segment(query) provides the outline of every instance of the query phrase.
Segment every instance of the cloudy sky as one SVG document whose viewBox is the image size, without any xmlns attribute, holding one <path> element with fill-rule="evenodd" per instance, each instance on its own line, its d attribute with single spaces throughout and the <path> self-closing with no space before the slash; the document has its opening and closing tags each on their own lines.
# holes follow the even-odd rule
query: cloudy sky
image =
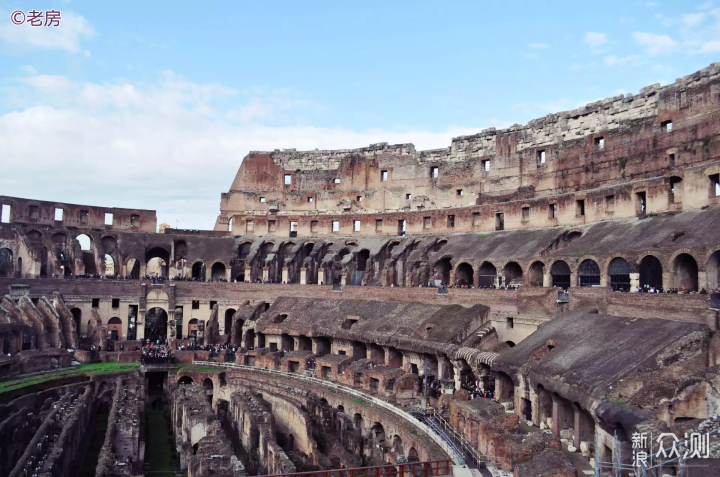
<svg viewBox="0 0 720 477">
<path fill-rule="evenodd" d="M 420 149 L 447 147 L 453 136 L 475 133 L 486 127 L 504 127 L 622 93 L 637 93 L 642 86 L 669 82 L 720 60 L 720 1 L 686 1 L 527 2 L 365 0 L 361 2 L 317 1 L 145 1 L 101 2 L 96 0 L 0 1 L 0 194 L 94 205 L 157 209 L 159 221 L 186 228 L 211 228 L 219 211 L 220 192 L 227 191 L 243 157 L 251 150 L 335 148 L 361 147 L 376 142 L 412 142 Z M 12 12 L 60 10 L 59 27 L 36 27 L 11 23 Z"/>
</svg>

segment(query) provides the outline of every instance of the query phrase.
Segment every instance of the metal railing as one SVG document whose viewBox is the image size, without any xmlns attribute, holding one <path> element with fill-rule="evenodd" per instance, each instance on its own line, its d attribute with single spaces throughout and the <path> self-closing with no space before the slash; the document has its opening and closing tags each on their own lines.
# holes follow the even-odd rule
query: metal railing
<svg viewBox="0 0 720 477">
<path fill-rule="evenodd" d="M 451 457 L 454 463 L 459 465 L 464 463 L 464 457 L 443 436 L 439 435 L 428 426 L 407 412 L 394 406 L 387 402 L 353 388 L 327 380 L 295 373 L 291 373 L 272 369 L 267 369 L 233 363 L 224 363 L 198 360 L 194 360 L 193 364 L 205 365 L 244 370 L 264 374 L 297 379 L 335 389 L 362 399 L 374 405 L 381 407 L 391 412 L 405 420 L 424 432 Z"/>
<path fill-rule="evenodd" d="M 451 461 L 449 460 L 399 464 L 345 469 L 314 471 L 296 473 L 280 474 L 270 474 L 261 477 L 407 477 L 434 477 L 452 474 Z"/>
</svg>

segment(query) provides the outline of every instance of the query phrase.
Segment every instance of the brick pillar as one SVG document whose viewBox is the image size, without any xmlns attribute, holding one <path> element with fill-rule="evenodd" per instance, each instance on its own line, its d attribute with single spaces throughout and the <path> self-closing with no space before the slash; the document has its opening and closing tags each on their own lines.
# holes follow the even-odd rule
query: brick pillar
<svg viewBox="0 0 720 477">
<path fill-rule="evenodd" d="M 636 293 L 637 289 L 640 285 L 640 274 L 638 273 L 630 273 L 630 292 L 632 293 Z"/>
<path fill-rule="evenodd" d="M 559 438 L 562 429 L 571 428 L 574 426 L 574 422 L 575 414 L 571 403 L 563 398 L 554 395 L 552 396 L 553 402 L 553 425 L 552 432 Z"/>
<path fill-rule="evenodd" d="M 307 268 L 302 268 L 300 271 L 300 284 L 303 285 L 307 284 Z"/>
<path fill-rule="evenodd" d="M 318 271 L 318 284 L 325 284 L 324 277 L 324 269 L 320 268 Z"/>
<path fill-rule="evenodd" d="M 245 268 L 245 281 L 246 283 L 250 283 L 251 281 L 251 267 L 247 266 Z"/>
<path fill-rule="evenodd" d="M 268 281 L 269 279 L 269 267 L 263 267 L 262 274 L 262 280 L 264 281 Z"/>
<path fill-rule="evenodd" d="M 698 291 L 702 290 L 705 287 L 706 291 L 712 287 L 708 287 L 707 274 L 705 271 L 699 271 L 698 274 Z"/>
<path fill-rule="evenodd" d="M 552 287 L 552 277 L 550 273 L 549 272 L 543 275 L 543 287 Z"/>
<path fill-rule="evenodd" d="M 283 267 L 282 270 L 282 282 L 287 283 L 289 283 L 288 276 L 289 278 L 289 272 L 288 267 Z"/>
</svg>

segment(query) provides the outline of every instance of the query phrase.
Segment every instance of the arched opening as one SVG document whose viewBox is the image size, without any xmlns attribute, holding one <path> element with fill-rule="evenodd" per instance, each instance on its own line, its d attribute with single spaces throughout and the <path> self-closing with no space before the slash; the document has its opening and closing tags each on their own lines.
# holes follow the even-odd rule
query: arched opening
<svg viewBox="0 0 720 477">
<path fill-rule="evenodd" d="M 531 265 L 529 271 L 528 282 L 529 286 L 542 287 L 544 282 L 544 276 L 545 272 L 544 268 L 545 266 L 543 262 L 537 261 Z"/>
<path fill-rule="evenodd" d="M 14 269 L 14 262 L 13 255 L 12 251 L 8 248 L 0 248 L 0 277 L 12 277 Z"/>
<path fill-rule="evenodd" d="M 157 307 L 153 307 L 146 313 L 145 322 L 145 338 L 149 338 L 151 342 L 158 342 L 156 341 L 164 342 L 167 337 L 167 321 L 168 317 L 167 313 L 164 309 Z"/>
<path fill-rule="evenodd" d="M 75 328 L 78 338 L 80 338 L 81 334 L 82 311 L 78 308 L 73 308 L 70 310 L 73 317 L 73 320 Z"/>
<path fill-rule="evenodd" d="M 182 376 L 178 381 L 179 384 L 184 385 L 191 385 L 194 383 L 193 379 L 189 376 Z"/>
<path fill-rule="evenodd" d="M 79 242 L 81 250 L 84 251 L 91 251 L 91 239 L 88 235 L 84 234 L 79 234 L 81 235 L 76 236 L 76 240 Z"/>
<path fill-rule="evenodd" d="M 600 286 L 600 269 L 598 265 L 594 260 L 587 259 L 580 263 L 578 270 L 578 285 L 582 287 L 591 286 Z"/>
<path fill-rule="evenodd" d="M 639 273 L 640 287 L 644 289 L 650 288 L 661 289 L 663 285 L 663 280 L 662 276 L 663 272 L 662 265 L 658 258 L 652 255 L 649 255 L 642 258 L 639 265 Z"/>
<path fill-rule="evenodd" d="M 511 348 L 515 346 L 516 345 L 515 342 L 511 341 L 506 341 L 505 343 Z"/>
<path fill-rule="evenodd" d="M 105 267 L 105 276 L 109 277 L 116 276 L 115 261 L 111 255 L 107 254 L 104 255 Z"/>
<path fill-rule="evenodd" d="M 522 267 L 516 262 L 509 262 L 504 268 L 503 272 L 506 286 L 511 285 L 515 286 L 522 285 L 522 280 L 523 274 Z"/>
<path fill-rule="evenodd" d="M 515 392 L 514 383 L 510 377 L 506 373 L 502 372 L 498 372 L 496 382 L 496 397 L 501 403 L 506 402 L 513 402 Z"/>
<path fill-rule="evenodd" d="M 214 387 L 212 379 L 208 378 L 207 378 L 203 380 L 203 388 L 205 391 L 209 391 L 212 392 Z"/>
<path fill-rule="evenodd" d="M 393 452 L 394 452 L 399 455 L 403 455 L 404 457 L 404 452 L 402 444 L 402 440 L 399 435 L 394 435 L 393 437 L 392 446 Z"/>
<path fill-rule="evenodd" d="M 205 275 L 205 264 L 202 262 L 197 262 L 193 264 L 192 269 L 192 278 L 200 281 L 204 281 Z"/>
<path fill-rule="evenodd" d="M 571 272 L 569 267 L 567 263 L 561 260 L 557 260 L 559 261 L 554 262 L 551 268 L 552 286 L 567 289 L 570 287 L 571 276 Z"/>
<path fill-rule="evenodd" d="M 112 317 L 108 322 L 108 334 L 111 340 L 116 341 L 120 339 L 122 335 L 122 323 L 121 319 L 117 317 Z"/>
<path fill-rule="evenodd" d="M 198 334 L 198 319 L 194 318 L 188 321 L 188 337 L 191 339 L 196 339 Z"/>
<path fill-rule="evenodd" d="M 368 261 L 370 253 L 368 249 L 363 249 L 357 253 L 357 265 L 356 270 L 358 271 L 362 271 L 362 272 L 366 271 L 367 259 Z"/>
<path fill-rule="evenodd" d="M 224 326 L 224 334 L 229 335 L 231 331 L 232 327 L 232 321 L 233 317 L 237 310 L 230 308 L 225 311 Z"/>
<path fill-rule="evenodd" d="M 131 279 L 139 279 L 140 275 L 140 261 L 134 258 L 130 258 L 127 262 L 126 266 L 127 274 Z"/>
<path fill-rule="evenodd" d="M 611 288 L 615 291 L 622 291 L 626 292 L 630 290 L 630 270 L 628 262 L 623 257 L 617 257 L 610 261 L 608 268 L 608 273 Z"/>
<path fill-rule="evenodd" d="M 23 274 L 22 262 L 22 258 L 20 257 L 18 257 L 17 262 L 17 275 L 22 278 Z"/>
<path fill-rule="evenodd" d="M 411 447 L 408 452 L 408 454 L 407 459 L 409 463 L 418 462 L 420 461 L 419 456 L 417 450 L 413 447 Z"/>
<path fill-rule="evenodd" d="M 295 351 L 295 342 L 293 337 L 288 334 L 284 333 L 282 334 L 281 335 L 281 349 L 285 351 Z"/>
<path fill-rule="evenodd" d="M 245 333 L 244 346 L 245 348 L 250 349 L 254 349 L 255 345 L 255 333 L 254 329 L 248 329 Z"/>
<path fill-rule="evenodd" d="M 437 261 L 434 268 L 436 269 L 435 276 L 435 280 L 439 280 L 446 285 L 450 283 L 450 273 L 452 269 L 449 256 Z"/>
<path fill-rule="evenodd" d="M 367 348 L 365 344 L 359 341 L 352 341 L 353 353 L 353 359 L 356 360 L 363 359 L 367 358 Z"/>
<path fill-rule="evenodd" d="M 682 253 L 673 259 L 673 271 L 674 287 L 681 290 L 692 291 L 698 291 L 698 266 L 696 260 L 690 255 L 686 253 Z"/>
<path fill-rule="evenodd" d="M 669 179 L 669 187 L 670 191 L 669 196 L 670 202 L 674 203 L 678 203 L 682 202 L 683 191 L 683 187 L 682 178 L 677 176 L 671 176 Z"/>
<path fill-rule="evenodd" d="M 353 417 L 353 428 L 360 434 L 362 433 L 363 423 L 363 418 L 361 414 L 360 413 L 356 413 Z"/>
<path fill-rule="evenodd" d="M 304 335 L 301 335 L 297 337 L 298 343 L 298 350 L 312 351 L 312 342 L 310 338 Z"/>
<path fill-rule="evenodd" d="M 154 247 L 146 252 L 146 276 L 162 278 L 167 278 L 168 274 L 168 264 L 170 263 L 169 256 L 169 252 L 165 249 L 161 247 Z"/>
<path fill-rule="evenodd" d="M 489 262 L 483 262 L 479 269 L 478 283 L 478 287 L 485 288 L 491 288 L 495 286 L 497 271 L 495 266 Z"/>
<path fill-rule="evenodd" d="M 221 281 L 225 280 L 226 276 L 226 268 L 224 264 L 220 262 L 216 262 L 211 269 L 211 276 L 213 281 Z"/>
<path fill-rule="evenodd" d="M 315 337 L 315 347 L 316 345 L 315 353 L 318 357 L 325 356 L 331 352 L 331 343 L 329 338 L 325 337 Z"/>
<path fill-rule="evenodd" d="M 473 269 L 471 265 L 467 263 L 462 263 L 458 265 L 455 274 L 455 286 L 472 286 L 474 274 Z"/>
<path fill-rule="evenodd" d="M 706 270 L 707 278 L 707 282 L 708 292 L 711 290 L 720 288 L 720 249 L 711 255 L 708 261 Z"/>
</svg>

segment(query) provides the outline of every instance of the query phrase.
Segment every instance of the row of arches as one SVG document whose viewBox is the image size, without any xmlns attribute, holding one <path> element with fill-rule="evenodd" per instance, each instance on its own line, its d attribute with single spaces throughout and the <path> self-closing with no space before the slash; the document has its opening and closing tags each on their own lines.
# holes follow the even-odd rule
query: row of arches
<svg viewBox="0 0 720 477">
<path fill-rule="evenodd" d="M 623 257 L 614 257 L 608 264 L 606 272 L 607 284 L 616 291 L 629 291 L 631 287 L 631 273 L 639 273 L 638 287 L 675 288 L 690 291 L 699 291 L 699 267 L 694 257 L 688 253 L 680 253 L 672 259 L 669 282 L 665 284 L 663 265 L 655 255 L 646 255 L 634 266 Z M 483 262 L 476 273 L 472 265 L 466 261 L 457 264 L 451 279 L 452 268 L 450 258 L 446 257 L 436 263 L 437 278 L 445 283 L 460 286 L 493 287 L 525 284 L 529 286 L 544 286 L 547 266 L 543 261 L 535 261 L 530 266 L 525 280 L 522 267 L 516 262 L 508 262 L 500 272 L 491 262 Z M 566 289 L 572 286 L 588 287 L 601 285 L 603 280 L 601 268 L 594 259 L 585 259 L 579 264 L 575 273 L 576 278 L 573 284 L 573 271 L 566 261 L 557 259 L 549 267 L 550 282 L 546 285 Z M 714 289 L 720 287 L 720 250 L 710 256 L 707 265 L 707 289 Z"/>
</svg>

